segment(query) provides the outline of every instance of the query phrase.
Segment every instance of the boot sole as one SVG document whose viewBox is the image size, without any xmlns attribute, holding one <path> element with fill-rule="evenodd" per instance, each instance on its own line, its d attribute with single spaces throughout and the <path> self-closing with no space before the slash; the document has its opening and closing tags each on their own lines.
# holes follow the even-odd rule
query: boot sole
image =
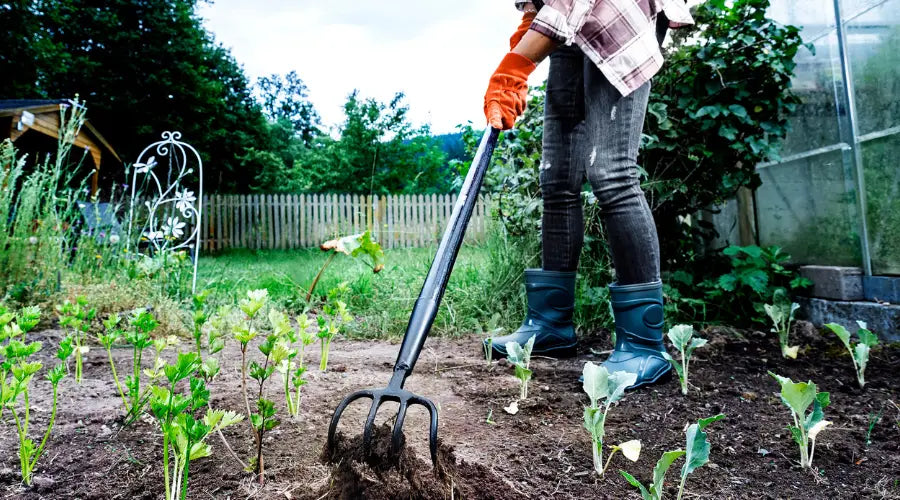
<svg viewBox="0 0 900 500">
<path fill-rule="evenodd" d="M 560 346 L 542 349 L 533 348 L 532 355 L 544 356 L 556 358 L 569 358 L 577 356 L 577 343 L 566 346 Z M 492 348 L 492 354 L 494 358 L 505 358 L 507 354 L 498 350 L 495 345 Z"/>
</svg>

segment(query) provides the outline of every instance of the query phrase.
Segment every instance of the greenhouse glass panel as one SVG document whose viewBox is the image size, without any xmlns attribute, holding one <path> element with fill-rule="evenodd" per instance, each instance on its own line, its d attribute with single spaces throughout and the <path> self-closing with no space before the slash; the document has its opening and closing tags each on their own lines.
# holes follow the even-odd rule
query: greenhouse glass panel
<svg viewBox="0 0 900 500">
<path fill-rule="evenodd" d="M 802 47 L 795 58 L 797 65 L 792 83 L 794 91 L 803 101 L 790 120 L 791 128 L 780 151 L 782 158 L 813 150 L 833 146 L 841 141 L 841 137 L 837 114 L 835 77 L 839 83 L 841 74 L 832 0 L 812 0 L 808 3 L 794 0 L 773 0 L 769 13 L 771 17 L 781 23 L 800 27 L 803 40 L 814 46 L 814 52 Z"/>
<path fill-rule="evenodd" d="M 869 2 L 844 0 L 843 5 L 849 20 L 846 25 L 857 112 L 857 120 L 865 184 L 868 231 L 873 274 L 900 274 L 900 0 Z"/>
<path fill-rule="evenodd" d="M 860 266 L 861 256 L 857 226 L 855 196 L 852 181 L 848 181 L 841 150 L 758 169 L 763 183 L 756 193 L 760 245 L 778 245 L 791 254 L 792 261 L 813 264 Z"/>
</svg>

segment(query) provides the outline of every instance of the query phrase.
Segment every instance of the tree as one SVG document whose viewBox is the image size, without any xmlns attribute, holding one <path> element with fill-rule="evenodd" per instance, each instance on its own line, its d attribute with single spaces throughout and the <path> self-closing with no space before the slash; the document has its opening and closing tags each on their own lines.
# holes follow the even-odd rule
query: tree
<svg viewBox="0 0 900 500">
<path fill-rule="evenodd" d="M 321 133 L 319 129 L 321 125 L 320 118 L 313 105 L 309 100 L 307 87 L 295 71 L 291 71 L 283 77 L 277 74 L 273 74 L 268 77 L 262 77 L 257 80 L 256 87 L 259 92 L 263 111 L 270 120 L 275 121 L 285 120 L 290 124 L 293 130 L 304 146 L 310 146 L 314 138 Z"/>
<path fill-rule="evenodd" d="M 427 127 L 414 128 L 407 117 L 408 107 L 403 102 L 404 95 L 398 92 L 389 103 L 385 104 L 373 99 L 361 99 L 357 90 L 349 95 L 344 107 L 345 119 L 339 130 L 341 139 L 335 140 L 322 135 L 297 159 L 298 171 L 296 176 L 301 179 L 302 190 L 309 192 L 339 192 L 384 194 L 393 193 L 442 193 L 450 191 L 454 175 L 446 165 L 445 155 Z"/>
<path fill-rule="evenodd" d="M 164 130 L 181 130 L 184 139 L 200 150 L 205 165 L 207 190 L 241 190 L 253 180 L 254 172 L 240 167 L 239 160 L 250 146 L 266 146 L 265 119 L 249 92 L 247 78 L 228 51 L 214 42 L 196 14 L 197 0 L 112 0 L 90 5 L 72 0 L 17 0 L 12 9 L 24 24 L 12 23 L 4 35 L 7 40 L 37 40 L 26 48 L 19 43 L 12 49 L 16 60 L 1 59 L 0 64 L 17 70 L 2 74 L 13 76 L 5 84 L 9 97 L 69 97 L 79 94 L 89 107 L 89 117 L 126 162 L 133 161 L 144 146 L 158 139 Z"/>
</svg>

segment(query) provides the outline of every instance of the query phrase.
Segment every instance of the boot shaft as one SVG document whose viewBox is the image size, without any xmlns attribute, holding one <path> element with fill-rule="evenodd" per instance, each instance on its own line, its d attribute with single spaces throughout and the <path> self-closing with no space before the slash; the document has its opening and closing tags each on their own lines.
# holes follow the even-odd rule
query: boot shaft
<svg viewBox="0 0 900 500">
<path fill-rule="evenodd" d="M 576 272 L 548 271 L 540 269 L 526 269 L 524 275 L 528 307 L 527 315 L 523 324 L 532 324 L 536 323 L 554 326 L 571 325 L 574 311 Z"/>
<path fill-rule="evenodd" d="M 662 345 L 662 329 L 664 324 L 662 283 L 658 281 L 644 284 L 626 285 L 613 284 L 609 286 L 610 294 L 610 301 L 613 309 L 616 328 L 616 348 L 619 349 L 623 343 L 639 344 L 656 347 Z"/>
</svg>

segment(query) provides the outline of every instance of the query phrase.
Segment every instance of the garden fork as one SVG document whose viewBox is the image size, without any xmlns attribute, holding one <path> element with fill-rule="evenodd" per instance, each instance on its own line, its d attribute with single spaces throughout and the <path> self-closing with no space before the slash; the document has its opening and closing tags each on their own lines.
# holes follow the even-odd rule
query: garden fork
<svg viewBox="0 0 900 500">
<path fill-rule="evenodd" d="M 499 135 L 499 129 L 487 127 L 462 187 L 424 283 L 413 309 L 389 383 L 386 388 L 363 390 L 350 394 L 337 407 L 329 425 L 328 448 L 334 451 L 334 439 L 339 419 L 349 404 L 358 399 L 369 398 L 373 400 L 364 428 L 363 445 L 367 451 L 370 447 L 375 417 L 380 406 L 387 401 L 400 403 L 392 433 L 391 451 L 397 453 L 402 445 L 402 429 L 407 409 L 413 405 L 422 405 L 428 410 L 430 417 L 429 445 L 432 462 L 437 464 L 437 446 L 438 412 L 432 401 L 404 389 L 405 380 L 410 376 L 435 318 L 469 221 L 481 186 Z"/>
</svg>

